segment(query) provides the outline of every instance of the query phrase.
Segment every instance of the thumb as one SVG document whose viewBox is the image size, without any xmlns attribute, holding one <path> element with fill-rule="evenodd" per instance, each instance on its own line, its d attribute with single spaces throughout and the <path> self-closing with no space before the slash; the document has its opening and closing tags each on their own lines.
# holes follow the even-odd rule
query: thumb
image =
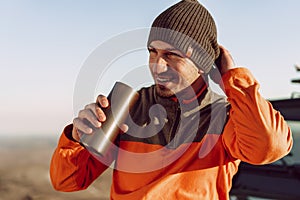
<svg viewBox="0 0 300 200">
<path fill-rule="evenodd" d="M 122 133 L 120 134 L 125 133 L 127 132 L 129 128 L 127 124 L 122 124 L 123 125 L 119 125 L 121 126 L 119 127 L 121 132 Z"/>
<path fill-rule="evenodd" d="M 219 69 L 217 67 L 213 66 L 214 67 L 210 70 L 209 75 L 212 81 L 216 83 L 216 84 L 220 84 L 222 77 L 221 73 Z"/>
</svg>

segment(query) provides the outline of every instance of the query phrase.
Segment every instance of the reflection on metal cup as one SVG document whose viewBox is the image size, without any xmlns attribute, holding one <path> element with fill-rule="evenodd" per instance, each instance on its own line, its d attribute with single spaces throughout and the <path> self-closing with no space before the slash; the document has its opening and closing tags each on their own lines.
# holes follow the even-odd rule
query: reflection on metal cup
<svg viewBox="0 0 300 200">
<path fill-rule="evenodd" d="M 120 131 L 119 126 L 123 124 L 129 114 L 129 111 L 138 99 L 140 95 L 136 91 L 129 86 L 125 84 L 120 82 L 116 82 L 108 96 L 109 103 L 110 103 L 108 108 L 104 108 L 103 110 L 106 116 L 106 121 L 102 123 L 101 128 L 94 129 L 93 134 L 89 135 L 85 134 L 80 138 L 81 143 L 92 153 L 98 156 L 98 155 L 103 156 L 107 153 L 114 143 Z"/>
</svg>

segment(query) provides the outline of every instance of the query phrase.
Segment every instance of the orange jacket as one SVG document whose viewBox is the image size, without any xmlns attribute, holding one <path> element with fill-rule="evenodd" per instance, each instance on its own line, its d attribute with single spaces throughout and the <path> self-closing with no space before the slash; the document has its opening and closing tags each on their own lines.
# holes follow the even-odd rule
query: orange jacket
<svg viewBox="0 0 300 200">
<path fill-rule="evenodd" d="M 260 96 L 258 91 L 259 85 L 250 72 L 244 68 L 239 68 L 228 71 L 222 78 L 224 83 L 224 89 L 231 107 L 228 114 L 223 115 L 222 109 L 227 105 L 222 99 L 207 92 L 198 98 L 202 98 L 199 105 L 200 121 L 193 123 L 196 108 L 181 111 L 184 123 L 178 128 L 179 132 L 174 135 L 170 135 L 170 140 L 162 142 L 165 135 L 152 135 L 146 138 L 133 137 L 128 134 L 122 134 L 119 139 L 117 148 L 101 159 L 93 156 L 82 146 L 68 137 L 72 131 L 72 125 L 67 126 L 61 136 L 57 147 L 53 155 L 50 168 L 51 181 L 55 189 L 62 191 L 73 191 L 85 189 L 115 160 L 113 176 L 113 182 L 111 188 L 111 198 L 116 200 L 149 199 L 202 199 L 229 199 L 229 191 L 231 187 L 232 178 L 237 171 L 240 160 L 254 164 L 264 164 L 272 162 L 284 156 L 292 149 L 292 134 L 288 126 L 278 111 L 274 110 L 271 104 Z M 139 107 L 136 111 L 136 118 L 146 111 Z M 182 140 L 181 136 L 195 134 L 192 139 Z M 212 101 L 216 104 L 215 111 L 209 106 Z M 145 122 L 141 116 L 137 124 Z M 196 133 L 187 133 L 188 130 L 196 130 Z M 145 98 L 152 98 L 145 93 Z M 141 93 L 150 91 L 143 89 Z M 173 126 L 169 129 L 165 132 L 169 132 Z M 198 131 L 197 126 L 201 127 Z M 154 125 L 151 130 L 155 129 Z M 164 132 L 163 128 L 160 132 Z"/>
</svg>

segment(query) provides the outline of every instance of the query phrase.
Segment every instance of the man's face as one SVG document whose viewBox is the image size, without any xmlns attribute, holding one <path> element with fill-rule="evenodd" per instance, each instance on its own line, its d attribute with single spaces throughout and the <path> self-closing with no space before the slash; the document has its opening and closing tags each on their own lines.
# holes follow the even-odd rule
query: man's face
<svg viewBox="0 0 300 200">
<path fill-rule="evenodd" d="M 157 94 L 163 97 L 169 97 L 186 88 L 192 84 L 200 75 L 198 69 L 192 61 L 188 57 L 190 56 L 184 54 L 180 51 L 171 45 L 162 41 L 157 40 L 151 42 L 148 48 L 149 52 L 149 66 L 156 85 Z"/>
</svg>

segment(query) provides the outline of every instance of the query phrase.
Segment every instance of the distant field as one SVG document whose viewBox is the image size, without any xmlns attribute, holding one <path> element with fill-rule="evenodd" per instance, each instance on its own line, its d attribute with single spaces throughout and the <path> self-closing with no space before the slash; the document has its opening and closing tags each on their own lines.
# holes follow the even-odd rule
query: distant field
<svg viewBox="0 0 300 200">
<path fill-rule="evenodd" d="M 110 186 L 111 182 L 111 175 L 112 171 L 110 168 L 95 181 L 88 189 L 84 191 L 68 193 L 58 192 L 52 188 L 49 178 L 49 165 L 52 154 L 56 146 L 58 138 L 56 137 L 43 136 L 21 137 L 6 137 L 0 134 L 0 200 L 104 200 L 109 199 Z M 287 158 L 299 162 L 300 160 L 300 126 L 299 122 L 289 122 L 294 132 L 294 138 L 293 157 L 289 157 Z"/>
<path fill-rule="evenodd" d="M 84 191 L 68 193 L 58 192 L 52 188 L 49 178 L 49 163 L 58 138 L 42 137 L 35 136 L 31 137 L 17 137 L 11 138 L 2 136 L 0 139 L 0 200 L 100 200 L 109 199 L 109 195 L 111 180 L 111 171 L 110 169 L 95 181 L 88 189 Z"/>
</svg>

